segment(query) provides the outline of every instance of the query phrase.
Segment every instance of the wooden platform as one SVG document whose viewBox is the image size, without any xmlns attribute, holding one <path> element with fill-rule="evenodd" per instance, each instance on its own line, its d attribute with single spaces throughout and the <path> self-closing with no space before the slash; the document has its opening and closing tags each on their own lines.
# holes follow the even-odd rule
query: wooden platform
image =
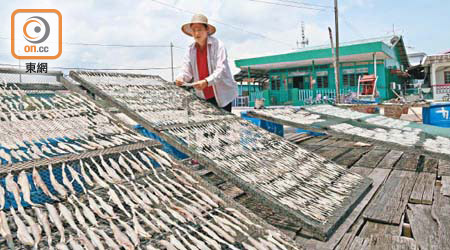
<svg viewBox="0 0 450 250">
<path fill-rule="evenodd" d="M 396 148 L 390 148 L 385 145 L 377 145 L 376 141 L 363 141 L 371 146 L 359 146 L 355 145 L 358 141 L 327 136 L 316 137 L 287 135 L 304 148 L 316 152 L 329 159 L 346 166 L 355 172 L 373 179 L 373 187 L 326 243 L 308 237 L 309 232 L 269 208 L 262 205 L 253 197 L 199 165 L 191 166 L 209 182 L 214 184 L 237 201 L 257 214 L 269 223 L 281 229 L 306 249 L 450 249 L 450 197 L 442 194 L 450 195 L 450 163 L 426 154 L 417 154 L 416 152 L 400 151 Z"/>
</svg>

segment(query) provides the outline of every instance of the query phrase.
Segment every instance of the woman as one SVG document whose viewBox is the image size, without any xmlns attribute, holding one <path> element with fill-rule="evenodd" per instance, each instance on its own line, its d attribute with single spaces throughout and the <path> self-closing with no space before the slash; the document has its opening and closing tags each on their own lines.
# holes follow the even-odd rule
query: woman
<svg viewBox="0 0 450 250">
<path fill-rule="evenodd" d="M 191 22 L 183 25 L 181 30 L 186 34 L 193 37 L 195 41 L 189 46 L 186 54 L 184 60 L 180 74 L 176 78 L 176 85 L 180 87 L 184 83 L 194 81 L 193 85 L 196 90 L 196 94 L 200 97 L 217 106 L 231 112 L 232 101 L 237 97 L 238 93 L 237 85 L 232 76 L 228 63 L 226 50 L 222 42 L 211 35 L 215 33 L 216 28 L 208 23 L 207 17 L 201 14 L 197 14 L 192 17 Z"/>
</svg>

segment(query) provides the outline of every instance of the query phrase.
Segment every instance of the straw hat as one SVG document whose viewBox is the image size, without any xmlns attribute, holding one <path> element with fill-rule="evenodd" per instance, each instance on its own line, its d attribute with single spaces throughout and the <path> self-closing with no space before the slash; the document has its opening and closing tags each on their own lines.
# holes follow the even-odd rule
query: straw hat
<svg viewBox="0 0 450 250">
<path fill-rule="evenodd" d="M 196 14 L 192 17 L 191 22 L 184 24 L 181 28 L 183 32 L 187 35 L 192 36 L 192 33 L 191 24 L 198 23 L 207 25 L 207 29 L 208 35 L 211 35 L 215 33 L 216 32 L 216 28 L 212 25 L 208 24 L 208 19 L 205 15 L 201 14 Z"/>
</svg>

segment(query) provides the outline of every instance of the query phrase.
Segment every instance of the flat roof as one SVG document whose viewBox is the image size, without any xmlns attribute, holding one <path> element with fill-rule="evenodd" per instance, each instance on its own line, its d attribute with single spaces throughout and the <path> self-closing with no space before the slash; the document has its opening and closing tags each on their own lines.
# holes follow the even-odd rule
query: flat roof
<svg viewBox="0 0 450 250">
<path fill-rule="evenodd" d="M 282 54 L 235 60 L 235 66 L 244 69 L 251 69 L 268 70 L 272 69 L 298 67 L 316 64 L 329 64 L 333 62 L 332 52 L 330 46 L 318 46 L 320 47 L 309 48 L 298 51 Z M 388 43 L 386 37 L 375 40 L 367 40 L 356 42 L 347 43 L 340 47 L 339 53 L 341 62 L 362 61 L 368 61 L 373 60 L 373 56 L 375 55 L 377 59 L 398 58 L 402 63 L 409 67 L 409 62 L 403 42 L 402 37 L 397 37 L 393 36 Z"/>
</svg>

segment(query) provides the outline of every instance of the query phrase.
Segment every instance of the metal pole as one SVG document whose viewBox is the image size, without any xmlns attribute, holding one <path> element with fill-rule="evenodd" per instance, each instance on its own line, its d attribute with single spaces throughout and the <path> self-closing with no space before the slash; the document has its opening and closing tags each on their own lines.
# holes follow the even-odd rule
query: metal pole
<svg viewBox="0 0 450 250">
<path fill-rule="evenodd" d="M 170 45 L 171 61 L 171 70 L 172 82 L 174 82 L 174 74 L 173 59 L 173 44 L 171 41 Z"/>
<path fill-rule="evenodd" d="M 336 103 L 339 103 L 340 101 L 340 74 L 339 55 L 339 34 L 338 15 L 338 0 L 334 0 L 335 10 L 335 25 L 336 47 L 335 51 L 336 63 L 336 74 L 337 84 L 336 95 L 337 93 Z"/>
<path fill-rule="evenodd" d="M 328 27 L 330 39 L 332 55 L 333 57 L 333 63 L 335 74 L 335 81 L 336 95 L 335 99 L 337 104 L 340 97 L 340 91 L 338 78 L 336 58 L 336 54 L 334 48 L 333 40 L 332 35 L 332 31 L 330 27 Z"/>
<path fill-rule="evenodd" d="M 377 73 L 377 62 L 376 53 L 373 54 L 374 66 L 374 74 L 376 77 Z"/>
</svg>

